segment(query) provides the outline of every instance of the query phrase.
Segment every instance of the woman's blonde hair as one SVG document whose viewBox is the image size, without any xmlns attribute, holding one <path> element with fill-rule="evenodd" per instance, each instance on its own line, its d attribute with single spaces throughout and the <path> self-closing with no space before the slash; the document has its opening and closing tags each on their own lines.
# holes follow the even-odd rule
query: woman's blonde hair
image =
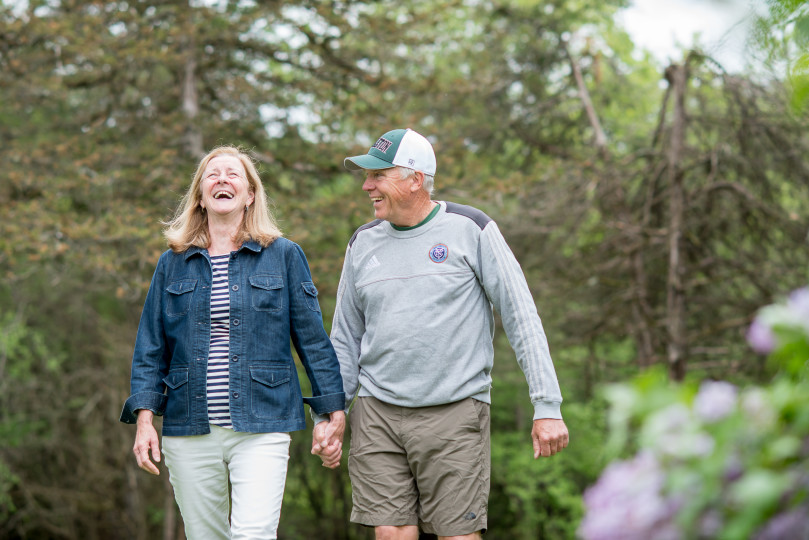
<svg viewBox="0 0 809 540">
<path fill-rule="evenodd" d="M 201 184 L 204 171 L 211 159 L 224 155 L 233 156 L 240 160 L 245 169 L 250 192 L 254 195 L 254 202 L 246 209 L 240 230 L 234 239 L 238 245 L 252 239 L 265 248 L 282 235 L 269 209 L 267 196 L 252 159 L 238 148 L 231 146 L 221 146 L 214 149 L 201 159 L 194 176 L 191 185 L 179 204 L 173 219 L 162 224 L 166 226 L 163 232 L 171 249 L 176 252 L 183 252 L 193 246 L 207 248 L 210 242 L 207 213 L 201 206 Z"/>
</svg>

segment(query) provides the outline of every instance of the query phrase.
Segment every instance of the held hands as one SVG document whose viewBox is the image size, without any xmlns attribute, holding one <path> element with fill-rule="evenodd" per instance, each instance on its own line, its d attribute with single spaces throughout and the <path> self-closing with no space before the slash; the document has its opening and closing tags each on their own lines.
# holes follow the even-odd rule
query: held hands
<svg viewBox="0 0 809 540">
<path fill-rule="evenodd" d="M 154 462 L 160 462 L 160 456 L 159 441 L 157 433 L 152 423 L 153 414 L 152 411 L 142 409 L 138 411 L 137 426 L 137 430 L 133 450 L 139 467 L 150 474 L 159 475 L 159 471 L 154 463 L 150 459 L 149 454 L 151 450 L 151 456 Z"/>
<path fill-rule="evenodd" d="M 339 467 L 342 454 L 342 442 L 345 429 L 345 415 L 344 411 L 337 411 L 330 413 L 330 420 L 327 422 L 321 422 L 316 425 L 313 431 L 313 437 L 311 453 L 319 456 L 323 462 L 323 466 L 333 469 Z"/>
<path fill-rule="evenodd" d="M 568 430 L 563 420 L 555 419 L 538 419 L 533 421 L 532 436 L 534 454 L 534 458 L 545 457 L 549 457 L 559 452 L 568 446 L 569 438 Z"/>
</svg>

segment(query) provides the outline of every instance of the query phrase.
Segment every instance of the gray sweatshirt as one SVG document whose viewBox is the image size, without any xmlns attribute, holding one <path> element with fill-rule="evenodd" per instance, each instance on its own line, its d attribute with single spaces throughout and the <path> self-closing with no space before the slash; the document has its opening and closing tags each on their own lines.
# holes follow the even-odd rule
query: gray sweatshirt
<svg viewBox="0 0 809 540">
<path fill-rule="evenodd" d="M 387 221 L 376 220 L 359 228 L 349 242 L 341 276 L 331 336 L 340 364 L 347 402 L 346 410 L 357 394 L 404 407 L 420 407 L 450 403 L 471 397 L 490 404 L 494 322 L 492 304 L 500 315 L 509 340 L 527 380 L 535 418 L 560 418 L 561 394 L 542 324 L 520 267 L 494 221 L 476 208 L 441 201 L 438 213 L 425 224 L 406 230 L 397 230 Z"/>
</svg>

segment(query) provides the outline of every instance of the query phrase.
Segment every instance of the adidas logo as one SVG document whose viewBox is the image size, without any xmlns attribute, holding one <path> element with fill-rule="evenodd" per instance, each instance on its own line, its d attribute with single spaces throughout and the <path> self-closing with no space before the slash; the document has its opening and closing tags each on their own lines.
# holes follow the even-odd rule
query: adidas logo
<svg viewBox="0 0 809 540">
<path fill-rule="evenodd" d="M 372 269 L 382 265 L 381 264 L 374 254 L 369 261 L 365 264 L 365 269 Z"/>
</svg>

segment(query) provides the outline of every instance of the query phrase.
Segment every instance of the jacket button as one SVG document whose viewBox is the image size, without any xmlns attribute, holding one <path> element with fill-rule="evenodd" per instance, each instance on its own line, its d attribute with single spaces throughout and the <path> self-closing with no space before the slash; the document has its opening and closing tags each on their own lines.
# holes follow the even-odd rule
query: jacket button
<svg viewBox="0 0 809 540">
<path fill-rule="evenodd" d="M 233 361 L 231 362 L 238 362 L 239 357 L 237 356 L 239 355 L 233 355 L 231 360 Z"/>
<path fill-rule="evenodd" d="M 233 291 L 238 291 L 239 289 L 239 285 L 235 284 L 237 285 L 233 285 L 232 288 Z"/>
<path fill-rule="evenodd" d="M 236 326 L 238 326 L 240 324 L 240 320 L 238 319 L 234 319 L 233 321 L 233 325 Z"/>
<path fill-rule="evenodd" d="M 233 397 L 237 399 L 239 397 L 239 393 L 237 392 L 233 392 Z"/>
</svg>

